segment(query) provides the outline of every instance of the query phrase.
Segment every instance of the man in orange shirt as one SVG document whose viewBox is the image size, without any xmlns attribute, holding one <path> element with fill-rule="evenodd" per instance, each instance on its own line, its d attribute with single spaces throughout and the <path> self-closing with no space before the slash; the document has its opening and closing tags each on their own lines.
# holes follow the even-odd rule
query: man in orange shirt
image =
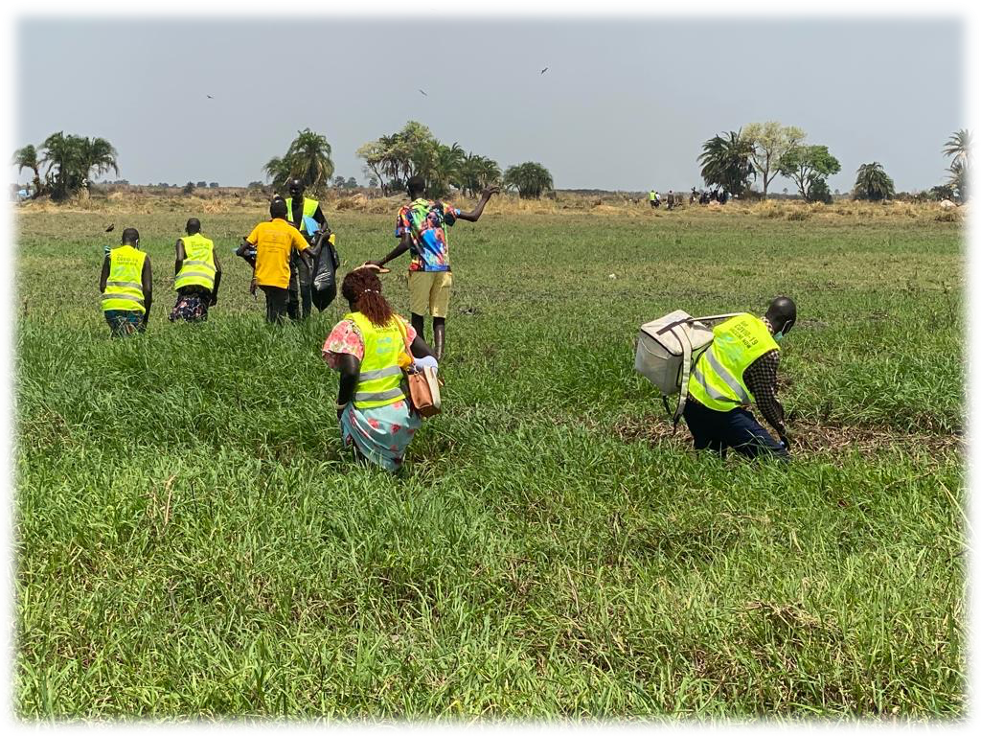
<svg viewBox="0 0 981 737">
<path fill-rule="evenodd" d="M 298 230 L 286 221 L 287 209 L 285 201 L 280 198 L 273 200 L 270 206 L 270 221 L 259 223 L 235 252 L 254 268 L 256 283 L 265 293 L 267 323 L 282 323 L 287 311 L 291 252 L 295 249 L 308 267 L 312 269 L 312 260 L 307 252 L 309 247 L 306 240 Z M 255 257 L 246 253 L 250 245 L 255 247 Z"/>
</svg>

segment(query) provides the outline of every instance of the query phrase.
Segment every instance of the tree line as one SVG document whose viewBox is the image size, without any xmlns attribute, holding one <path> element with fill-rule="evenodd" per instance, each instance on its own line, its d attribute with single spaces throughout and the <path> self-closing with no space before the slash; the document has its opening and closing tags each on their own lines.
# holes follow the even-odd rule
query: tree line
<svg viewBox="0 0 981 737">
<path fill-rule="evenodd" d="M 764 123 L 754 123 L 738 130 L 716 135 L 704 143 L 698 161 L 701 166 L 701 175 L 706 185 L 720 187 L 737 196 L 743 196 L 750 190 L 751 180 L 761 186 L 763 199 L 767 198 L 769 186 L 778 174 L 792 180 L 804 201 L 830 203 L 832 199 L 827 184 L 828 177 L 841 171 L 840 162 L 829 151 L 826 145 L 805 145 L 806 134 L 801 128 L 771 121 Z M 952 134 L 942 149 L 945 156 L 952 158 L 946 183 L 932 188 L 930 192 L 936 199 L 953 198 L 966 202 L 969 159 L 970 133 L 962 129 Z M 863 163 L 857 170 L 852 195 L 855 199 L 881 201 L 895 196 L 895 185 L 880 162 Z"/>
<path fill-rule="evenodd" d="M 457 142 L 447 145 L 434 137 L 428 126 L 409 120 L 401 130 L 364 144 L 355 152 L 364 162 L 363 171 L 370 187 L 379 187 L 387 194 L 402 192 L 409 177 L 423 176 L 431 197 L 444 197 L 453 189 L 472 197 L 488 186 L 497 185 L 517 192 L 521 198 L 539 198 L 555 188 L 550 172 L 538 162 L 528 162 L 508 167 L 504 172 L 492 158 L 464 150 Z M 705 142 L 697 159 L 706 186 L 723 188 L 732 195 L 745 196 L 753 183 L 760 185 L 764 200 L 777 174 L 793 180 L 802 199 L 809 202 L 831 202 L 826 178 L 841 171 L 841 164 L 825 145 L 805 144 L 807 134 L 800 128 L 771 121 L 747 125 L 739 130 L 716 135 Z M 14 152 L 13 163 L 20 172 L 28 168 L 33 174 L 33 196 L 50 195 L 53 200 L 63 200 L 87 188 L 90 178 L 118 170 L 116 149 L 106 140 L 61 133 L 51 134 L 39 147 L 30 144 Z M 326 137 L 307 128 L 299 131 L 282 156 L 273 157 L 262 168 L 276 190 L 284 190 L 288 179 L 301 178 L 309 191 L 322 194 L 327 188 L 356 188 L 356 179 L 336 177 L 331 147 Z M 953 133 L 941 150 L 950 160 L 947 181 L 929 190 L 933 197 L 966 200 L 971 138 L 966 128 Z M 880 201 L 895 196 L 894 182 L 878 161 L 860 165 L 852 192 L 853 198 Z M 206 184 L 189 182 L 182 189 L 187 195 Z M 249 187 L 262 186 L 262 182 L 251 182 Z"/>
</svg>

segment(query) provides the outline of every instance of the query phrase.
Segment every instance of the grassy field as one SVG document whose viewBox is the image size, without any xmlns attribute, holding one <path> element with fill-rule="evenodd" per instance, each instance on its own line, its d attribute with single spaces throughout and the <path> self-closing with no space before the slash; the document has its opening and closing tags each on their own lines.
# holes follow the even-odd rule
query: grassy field
<svg viewBox="0 0 981 737">
<path fill-rule="evenodd" d="M 17 443 L 15 712 L 22 718 L 196 717 L 490 719 L 713 717 L 960 718 L 966 713 L 966 541 L 964 461 L 964 254 L 960 226 L 917 211 L 863 217 L 854 211 L 761 209 L 649 213 L 638 207 L 564 211 L 560 206 L 509 214 L 497 199 L 477 225 L 461 223 L 450 232 L 455 282 L 443 368 L 445 414 L 426 423 L 409 449 L 404 479 L 351 465 L 342 451 L 333 409 L 338 377 L 320 361 L 320 344 L 346 307 L 336 303 L 301 327 L 268 328 L 233 247 L 263 215 L 260 206 L 213 214 L 168 206 L 98 212 L 28 211 L 18 215 L 16 363 Z M 798 443 L 791 466 L 693 454 L 684 425 L 672 436 L 654 389 L 631 370 L 637 326 L 678 307 L 695 314 L 762 309 L 779 292 L 796 298 L 800 321 L 783 345 L 783 399 Z M 156 303 L 147 335 L 113 342 L 99 311 L 97 284 L 107 223 L 138 227 L 154 265 Z M 171 325 L 173 242 L 193 214 L 219 247 L 226 273 L 219 303 L 205 326 Z M 394 215 L 330 209 L 345 270 L 392 248 Z M 406 314 L 405 256 L 385 281 L 386 296 Z"/>
</svg>

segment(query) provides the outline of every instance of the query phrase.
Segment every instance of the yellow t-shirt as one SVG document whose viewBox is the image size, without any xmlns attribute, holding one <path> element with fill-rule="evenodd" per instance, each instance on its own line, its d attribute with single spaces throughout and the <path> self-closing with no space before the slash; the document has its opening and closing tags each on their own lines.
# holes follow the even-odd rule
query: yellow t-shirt
<svg viewBox="0 0 981 737">
<path fill-rule="evenodd" d="M 292 247 L 301 252 L 309 247 L 307 242 L 298 230 L 283 219 L 278 218 L 257 225 L 247 238 L 248 242 L 256 246 L 256 262 L 255 275 L 257 285 L 284 288 L 288 288 L 290 276 L 290 256 Z"/>
</svg>

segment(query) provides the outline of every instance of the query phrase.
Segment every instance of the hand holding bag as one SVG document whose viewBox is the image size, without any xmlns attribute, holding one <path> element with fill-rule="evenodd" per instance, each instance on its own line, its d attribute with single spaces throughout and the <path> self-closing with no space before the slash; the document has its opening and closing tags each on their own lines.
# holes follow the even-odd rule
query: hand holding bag
<svg viewBox="0 0 981 737">
<path fill-rule="evenodd" d="M 403 336 L 405 351 L 408 361 L 403 359 L 399 361 L 407 380 L 409 401 L 412 409 L 425 419 L 441 412 L 441 398 L 436 370 L 429 366 L 418 369 L 414 368 L 406 329 L 401 319 L 396 317 L 399 329 Z"/>
</svg>

